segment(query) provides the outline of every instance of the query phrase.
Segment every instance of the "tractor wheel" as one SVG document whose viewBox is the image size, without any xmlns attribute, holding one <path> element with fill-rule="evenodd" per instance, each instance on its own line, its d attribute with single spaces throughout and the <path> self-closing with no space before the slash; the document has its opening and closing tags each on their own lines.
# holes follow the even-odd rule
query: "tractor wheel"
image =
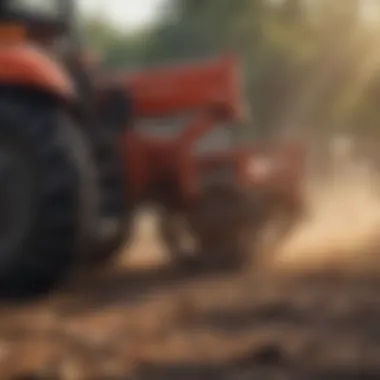
<svg viewBox="0 0 380 380">
<path fill-rule="evenodd" d="M 62 282 L 76 263 L 81 250 L 85 249 L 92 232 L 91 228 L 96 218 L 96 184 L 92 165 L 87 152 L 87 146 L 79 132 L 57 104 L 49 99 L 39 99 L 36 95 L 32 97 L 7 93 L 0 98 L 0 210 L 0 297 L 5 298 L 21 298 L 43 295 L 52 290 Z"/>
<path fill-rule="evenodd" d="M 222 186 L 206 190 L 187 214 L 183 215 L 181 219 L 187 224 L 186 228 L 196 241 L 192 248 L 185 248 L 181 245 L 183 225 L 182 227 L 179 219 L 170 215 L 164 219 L 161 228 L 161 234 L 170 252 L 172 261 L 181 268 L 195 270 L 237 270 L 248 264 L 250 257 L 252 234 L 247 212 L 248 206 L 246 197 L 236 189 Z"/>
<path fill-rule="evenodd" d="M 250 262 L 252 249 L 251 250 L 253 240 L 249 230 L 241 227 L 236 230 L 232 229 L 223 236 L 218 239 L 206 236 L 201 239 L 201 247 L 200 266 L 206 268 L 225 271 L 232 271 L 241 270 L 249 266 Z"/>
<path fill-rule="evenodd" d="M 131 225 L 133 212 L 130 204 L 128 200 L 126 172 L 122 158 L 122 153 L 117 150 L 115 138 L 112 136 L 103 136 L 103 138 L 98 138 L 94 145 L 96 161 L 98 166 L 99 186 L 101 190 L 100 201 L 100 220 L 99 243 L 92 256 L 91 264 L 95 266 L 106 264 L 116 258 L 128 240 L 132 226 Z"/>
<path fill-rule="evenodd" d="M 232 187 L 226 186 L 217 186 L 206 190 L 202 195 L 189 218 L 191 229 L 199 242 L 200 250 L 198 261 L 200 266 L 205 268 L 227 270 L 237 270 L 243 268 L 248 265 L 251 259 L 251 246 L 255 232 L 252 228 L 249 199 L 244 192 Z"/>
</svg>

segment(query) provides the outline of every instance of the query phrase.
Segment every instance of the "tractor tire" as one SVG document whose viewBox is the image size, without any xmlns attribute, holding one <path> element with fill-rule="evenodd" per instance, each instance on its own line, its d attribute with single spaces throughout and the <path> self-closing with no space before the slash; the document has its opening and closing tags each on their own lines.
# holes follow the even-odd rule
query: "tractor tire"
<svg viewBox="0 0 380 380">
<path fill-rule="evenodd" d="M 200 267 L 209 268 L 210 270 L 225 271 L 239 271 L 244 269 L 249 266 L 251 257 L 251 237 L 247 231 L 239 228 L 237 231 L 232 229 L 221 238 L 217 239 L 206 236 L 201 239 L 201 246 Z"/>
<path fill-rule="evenodd" d="M 132 208 L 128 200 L 127 185 L 127 177 L 122 155 L 117 148 L 114 136 L 103 136 L 103 138 L 97 138 L 95 142 L 95 158 L 97 163 L 99 186 L 101 190 L 100 201 L 100 222 L 99 243 L 92 256 L 91 263 L 94 266 L 107 264 L 116 259 L 129 239 L 132 226 Z"/>
<path fill-rule="evenodd" d="M 164 218 L 161 228 L 161 235 L 169 250 L 172 262 L 181 268 L 202 271 L 225 270 L 238 270 L 245 267 L 251 259 L 251 243 L 254 232 L 251 227 L 248 210 L 248 199 L 242 192 L 237 189 L 222 185 L 206 189 L 188 213 L 184 213 L 184 217 L 187 223 L 190 233 L 198 243 L 197 249 L 191 252 L 180 247 L 178 224 L 173 217 Z"/>
<path fill-rule="evenodd" d="M 0 96 L 0 178 L 1 183 L 0 196 L 0 298 L 27 298 L 45 295 L 61 284 L 80 260 L 80 256 L 86 249 L 93 232 L 97 209 L 95 172 L 90 157 L 86 143 L 79 131 L 57 103 L 53 100 L 8 92 Z"/>
<path fill-rule="evenodd" d="M 239 270 L 248 265 L 251 259 L 251 240 L 254 233 L 252 229 L 251 217 L 249 200 L 244 191 L 233 186 L 219 185 L 205 190 L 198 202 L 192 223 L 192 227 L 200 241 L 201 247 L 201 261 L 204 266 L 217 269 L 226 270 Z"/>
</svg>

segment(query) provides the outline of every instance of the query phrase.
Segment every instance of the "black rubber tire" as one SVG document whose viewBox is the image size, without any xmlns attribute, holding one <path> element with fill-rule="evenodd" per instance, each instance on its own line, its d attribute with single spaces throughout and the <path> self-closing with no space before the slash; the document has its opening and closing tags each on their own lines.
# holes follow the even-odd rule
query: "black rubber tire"
<svg viewBox="0 0 380 380">
<path fill-rule="evenodd" d="M 205 189 L 194 206 L 189 219 L 189 223 L 192 230 L 200 243 L 199 266 L 213 270 L 239 270 L 249 265 L 251 258 L 251 245 L 249 235 L 254 234 L 253 224 L 251 221 L 250 203 L 247 194 L 242 190 L 233 186 L 221 184 Z"/>
<path fill-rule="evenodd" d="M 92 234 L 96 217 L 96 182 L 94 169 L 86 144 L 80 132 L 57 103 L 51 100 L 19 95 L 10 96 L 8 91 L 6 95 L 0 94 L 0 149 L 10 149 L 16 152 L 28 166 L 30 177 L 27 183 L 29 198 L 28 202 L 29 214 L 18 215 L 20 223 L 27 223 L 23 233 L 15 247 L 0 253 L 0 298 L 26 298 L 45 295 L 64 281 L 79 259 L 80 252 L 86 249 L 86 245 Z"/>
<path fill-rule="evenodd" d="M 132 226 L 132 217 L 133 213 L 131 204 L 128 200 L 127 174 L 124 165 L 122 152 L 117 145 L 118 140 L 113 136 L 102 135 L 102 139 L 98 137 L 94 144 L 95 146 L 95 155 L 98 168 L 99 182 L 99 186 L 101 190 L 100 201 L 100 222 L 108 220 L 113 220 L 116 224 L 116 229 L 111 235 L 100 241 L 92 256 L 92 265 L 102 265 L 107 263 L 118 257 L 119 253 L 129 239 Z"/>
<path fill-rule="evenodd" d="M 221 184 L 206 189 L 183 215 L 187 225 L 188 230 L 198 243 L 197 247 L 190 251 L 182 248 L 179 226 L 176 220 L 176 215 L 167 210 L 163 215 L 159 227 L 160 235 L 167 247 L 171 262 L 179 269 L 195 271 L 230 271 L 239 270 L 250 263 L 250 243 L 246 232 L 251 230 L 250 223 L 249 201 L 244 192 L 234 187 Z"/>
<path fill-rule="evenodd" d="M 99 221 L 97 239 L 85 264 L 93 268 L 107 264 L 117 258 L 121 249 L 129 239 L 129 235 L 131 228 L 131 222 L 133 214 L 127 193 L 128 187 L 128 180 L 124 163 L 123 151 L 117 145 L 120 141 L 120 133 L 115 133 L 112 126 L 112 121 L 107 118 L 103 120 L 99 111 L 99 105 L 93 96 L 95 92 L 88 70 L 84 70 L 82 65 L 75 58 L 67 64 L 77 86 L 77 90 L 82 100 L 82 110 L 81 117 L 85 120 L 86 132 L 91 141 L 92 153 L 96 163 L 99 194 Z M 102 237 L 103 226 L 107 220 L 113 220 L 116 225 L 115 231 L 107 237 Z M 124 100 L 125 104 L 123 110 L 128 106 L 128 102 Z M 121 91 L 123 97 L 126 91 Z"/>
</svg>

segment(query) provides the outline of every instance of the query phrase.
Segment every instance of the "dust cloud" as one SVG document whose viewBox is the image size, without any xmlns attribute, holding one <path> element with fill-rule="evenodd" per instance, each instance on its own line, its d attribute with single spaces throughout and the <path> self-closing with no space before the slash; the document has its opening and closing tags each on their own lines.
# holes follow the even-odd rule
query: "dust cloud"
<svg viewBox="0 0 380 380">
<path fill-rule="evenodd" d="M 307 214 L 293 232 L 268 261 L 270 271 L 293 274 L 317 271 L 325 272 L 330 270 L 334 272 L 352 274 L 373 271 L 380 274 L 380 182 L 378 175 L 368 162 L 350 157 L 337 157 L 330 175 L 322 180 L 307 178 L 305 191 L 306 195 Z M 122 261 L 123 266 L 144 267 L 155 265 L 166 265 L 168 258 L 164 244 L 160 241 L 157 225 L 158 215 L 153 209 L 146 209 L 140 213 L 136 222 L 136 232 L 127 253 Z"/>
<path fill-rule="evenodd" d="M 282 270 L 329 270 L 337 272 L 357 273 L 363 271 L 367 273 L 369 270 L 380 271 L 380 261 L 377 257 L 380 250 L 380 189 L 379 180 L 368 162 L 351 159 L 336 162 L 329 179 L 315 181 L 309 180 L 306 188 L 308 209 L 306 217 L 276 254 L 274 265 Z"/>
</svg>

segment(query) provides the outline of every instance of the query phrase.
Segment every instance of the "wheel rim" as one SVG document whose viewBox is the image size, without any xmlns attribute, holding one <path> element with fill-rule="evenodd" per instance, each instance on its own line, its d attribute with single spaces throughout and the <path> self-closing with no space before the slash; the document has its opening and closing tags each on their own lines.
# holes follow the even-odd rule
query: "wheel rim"
<svg viewBox="0 0 380 380">
<path fill-rule="evenodd" d="M 10 261 L 12 257 L 16 254 L 20 246 L 24 244 L 31 221 L 32 207 L 31 181 L 32 177 L 27 160 L 19 150 L 12 149 L 7 146 L 0 146 L 0 243 L 0 271 L 5 269 L 3 265 Z"/>
</svg>

